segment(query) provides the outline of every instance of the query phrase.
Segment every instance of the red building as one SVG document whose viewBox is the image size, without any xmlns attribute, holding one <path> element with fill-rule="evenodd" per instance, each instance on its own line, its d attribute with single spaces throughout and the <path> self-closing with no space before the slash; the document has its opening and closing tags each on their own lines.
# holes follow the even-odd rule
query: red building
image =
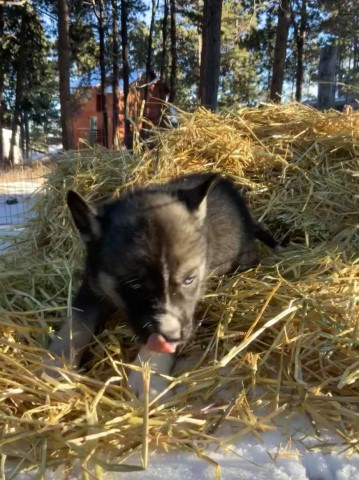
<svg viewBox="0 0 359 480">
<path fill-rule="evenodd" d="M 77 90 L 75 94 L 75 100 L 76 106 L 72 121 L 73 143 L 74 148 L 86 147 L 86 145 L 103 144 L 103 124 L 102 101 L 100 91 L 100 87 L 85 87 Z M 156 126 L 161 122 L 163 102 L 167 97 L 168 93 L 168 89 L 165 83 L 158 80 L 148 84 L 147 101 L 143 109 L 143 117 L 147 119 Z M 130 88 L 130 92 L 128 98 L 128 109 L 131 120 L 138 125 L 138 119 L 141 113 L 144 95 L 144 86 L 140 86 L 133 84 Z M 108 139 L 107 144 L 109 148 L 113 148 L 113 97 L 112 93 L 106 93 L 106 105 L 108 120 Z M 118 136 L 120 144 L 124 144 L 124 95 L 122 91 L 119 96 L 119 119 Z"/>
</svg>

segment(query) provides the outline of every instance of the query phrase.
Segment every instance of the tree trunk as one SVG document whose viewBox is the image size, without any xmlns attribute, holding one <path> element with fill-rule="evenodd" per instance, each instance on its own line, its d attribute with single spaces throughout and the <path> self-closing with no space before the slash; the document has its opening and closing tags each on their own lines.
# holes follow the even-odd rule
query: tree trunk
<svg viewBox="0 0 359 480">
<path fill-rule="evenodd" d="M 272 76 L 270 94 L 270 99 L 275 102 L 280 102 L 282 93 L 284 78 L 284 72 L 289 28 L 291 15 L 290 12 L 290 0 L 281 0 L 278 11 L 278 19 L 276 35 L 276 40 L 274 54 Z"/>
<path fill-rule="evenodd" d="M 168 22 L 168 0 L 164 0 L 164 13 L 162 25 L 162 47 L 161 62 L 160 79 L 163 83 L 166 79 L 167 75 L 167 32 L 168 26 L 167 28 Z"/>
<path fill-rule="evenodd" d="M 200 75 L 199 98 L 201 105 L 213 110 L 217 110 L 217 98 L 219 81 L 220 67 L 221 26 L 222 4 L 222 0 L 204 0 L 202 30 L 202 47 L 201 58 Z"/>
<path fill-rule="evenodd" d="M 150 26 L 149 32 L 148 43 L 147 57 L 146 64 L 146 78 L 145 82 L 146 82 L 144 93 L 144 100 L 147 101 L 148 93 L 148 88 L 147 84 L 152 80 L 151 76 L 152 62 L 152 52 L 153 34 L 155 21 L 155 17 L 157 8 L 157 0 L 152 0 L 152 6 Z"/>
<path fill-rule="evenodd" d="M 171 57 L 170 80 L 170 85 L 169 102 L 172 103 L 174 102 L 176 93 L 177 65 L 177 45 L 176 22 L 176 5 L 175 0 L 170 0 L 170 47 Z"/>
<path fill-rule="evenodd" d="M 357 38 L 355 39 L 353 39 L 354 44 L 353 53 L 353 70 L 357 70 L 358 69 L 359 61 L 359 39 Z"/>
<path fill-rule="evenodd" d="M 128 0 L 121 0 L 121 29 L 122 51 L 122 73 L 123 81 L 124 103 L 124 143 L 127 148 L 131 148 L 132 143 L 130 129 L 130 124 L 129 120 L 127 116 L 127 103 L 129 91 L 129 72 L 128 49 L 128 31 L 127 27 L 128 15 Z"/>
<path fill-rule="evenodd" d="M 336 90 L 335 80 L 336 68 L 338 56 L 338 46 L 334 45 L 329 45 L 321 48 L 318 81 L 318 109 L 322 110 L 332 108 L 335 102 L 335 88 Z"/>
<path fill-rule="evenodd" d="M 69 14 L 67 0 L 58 0 L 58 56 L 59 78 L 61 117 L 62 138 L 63 148 L 66 150 L 73 148 L 72 129 L 72 115 L 71 102 L 70 79 L 70 55 L 69 32 Z"/>
<path fill-rule="evenodd" d="M 99 41 L 100 63 L 101 102 L 102 112 L 102 143 L 104 147 L 108 148 L 108 118 L 106 96 L 106 76 L 105 53 L 105 40 L 104 21 L 104 17 L 103 0 L 99 0 L 99 10 L 98 21 Z"/>
<path fill-rule="evenodd" d="M 112 0 L 112 22 L 113 44 L 113 111 L 113 149 L 118 151 L 119 145 L 119 138 L 118 134 L 119 120 L 119 58 L 118 27 L 118 7 L 117 0 Z"/>
<path fill-rule="evenodd" d="M 301 7 L 301 14 L 299 30 L 296 26 L 296 34 L 297 56 L 296 79 L 296 91 L 295 98 L 297 102 L 301 102 L 302 98 L 302 93 L 304 73 L 304 47 L 305 37 L 307 26 L 307 0 L 302 0 Z"/>
<path fill-rule="evenodd" d="M 24 114 L 24 118 L 25 136 L 25 156 L 29 161 L 30 155 L 30 138 L 29 121 L 27 112 L 25 110 Z"/>
<path fill-rule="evenodd" d="M 4 72 L 3 49 L 3 40 L 0 43 L 0 168 L 4 167 L 3 142 L 3 100 L 4 78 Z M 0 38 L 3 39 L 4 31 L 4 7 L 0 5 Z"/>
<path fill-rule="evenodd" d="M 24 161 L 26 159 L 25 148 L 25 133 L 24 116 L 24 112 L 20 109 L 19 119 L 20 127 L 20 147 Z"/>
<path fill-rule="evenodd" d="M 17 128 L 20 124 L 21 107 L 23 96 L 24 82 L 25 64 L 27 55 L 26 48 L 26 39 L 27 17 L 27 8 L 26 6 L 22 9 L 21 20 L 20 39 L 20 43 L 15 65 L 16 65 L 16 80 L 15 99 L 15 103 L 12 120 L 12 129 L 8 162 L 11 168 L 14 164 L 14 149 L 16 141 Z"/>
<path fill-rule="evenodd" d="M 265 22 L 266 28 L 266 35 L 267 39 L 266 44 L 267 44 L 266 53 L 268 59 L 266 65 L 265 64 L 265 69 L 267 73 L 266 80 L 266 90 L 270 92 L 271 76 L 272 72 L 271 71 L 270 65 L 272 65 L 273 51 L 274 47 L 273 45 L 271 33 L 272 33 L 272 11 L 270 10 L 267 14 Z"/>
</svg>

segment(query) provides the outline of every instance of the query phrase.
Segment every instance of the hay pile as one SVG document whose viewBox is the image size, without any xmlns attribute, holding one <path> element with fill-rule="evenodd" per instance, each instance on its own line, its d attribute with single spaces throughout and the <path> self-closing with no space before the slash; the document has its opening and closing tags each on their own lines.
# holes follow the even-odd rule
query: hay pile
<svg viewBox="0 0 359 480">
<path fill-rule="evenodd" d="M 335 432 L 349 448 L 357 450 L 359 430 L 359 230 L 359 114 L 322 113 L 300 105 L 268 106 L 257 109 L 242 109 L 217 115 L 201 110 L 193 114 L 181 113 L 180 128 L 156 133 L 159 147 L 143 152 L 141 162 L 123 154 L 99 150 L 68 154 L 61 159 L 45 185 L 36 207 L 38 214 L 7 255 L 0 258 L 0 368 L 0 452 L 20 464 L 18 468 L 51 465 L 79 457 L 85 469 L 92 462 L 100 479 L 102 470 L 141 468 L 130 457 L 134 452 L 141 452 L 143 465 L 147 463 L 148 448 L 192 448 L 201 455 L 206 444 L 216 442 L 229 445 L 241 436 L 271 429 L 276 417 L 287 418 L 294 412 L 304 413 L 313 423 L 312 438 L 321 443 L 320 433 L 323 427 Z M 162 404 L 144 404 L 135 399 L 123 380 L 124 366 L 135 354 L 130 333 L 118 319 L 112 319 L 108 328 L 93 344 L 93 359 L 86 372 L 66 372 L 66 380 L 46 382 L 36 376 L 42 350 L 50 331 L 67 312 L 79 278 L 83 248 L 71 224 L 64 200 L 67 188 L 75 188 L 94 202 L 118 194 L 127 185 L 162 180 L 175 174 L 202 169 L 224 171 L 231 175 L 246 192 L 253 211 L 280 240 L 286 240 L 288 245 L 280 256 L 263 249 L 263 264 L 256 269 L 236 276 L 213 280 L 208 293 L 199 306 L 197 317 L 201 325 L 194 338 L 181 353 L 184 359 L 192 358 L 190 367 L 184 366 L 171 385 L 174 394 Z M 225 420 L 231 433 L 223 441 L 213 437 Z"/>
</svg>

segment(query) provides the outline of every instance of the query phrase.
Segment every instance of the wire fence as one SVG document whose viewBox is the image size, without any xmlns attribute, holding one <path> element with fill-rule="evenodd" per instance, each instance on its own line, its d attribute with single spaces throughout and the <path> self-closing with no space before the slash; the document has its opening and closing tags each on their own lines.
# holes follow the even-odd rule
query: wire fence
<svg viewBox="0 0 359 480">
<path fill-rule="evenodd" d="M 7 171 L 0 171 L 0 229 L 5 230 L 9 227 L 21 227 L 31 215 L 31 208 L 35 199 L 37 191 L 44 181 L 44 176 L 48 168 L 39 163 L 34 166 L 26 166 L 16 167 Z"/>
</svg>

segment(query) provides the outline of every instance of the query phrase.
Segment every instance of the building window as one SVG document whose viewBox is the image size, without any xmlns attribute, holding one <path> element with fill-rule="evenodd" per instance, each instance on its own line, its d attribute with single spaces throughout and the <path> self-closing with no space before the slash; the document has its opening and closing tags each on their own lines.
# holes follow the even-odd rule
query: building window
<svg viewBox="0 0 359 480">
<path fill-rule="evenodd" d="M 90 119 L 90 129 L 93 130 L 97 130 L 97 116 L 91 116 Z"/>
<path fill-rule="evenodd" d="M 90 119 L 89 137 L 88 140 L 90 145 L 92 146 L 96 143 L 97 137 L 97 116 L 91 116 Z"/>
</svg>

